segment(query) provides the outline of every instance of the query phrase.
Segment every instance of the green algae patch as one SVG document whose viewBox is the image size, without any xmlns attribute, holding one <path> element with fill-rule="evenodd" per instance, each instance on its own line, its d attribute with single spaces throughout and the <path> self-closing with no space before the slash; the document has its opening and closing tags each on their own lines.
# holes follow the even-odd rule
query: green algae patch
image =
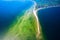
<svg viewBox="0 0 60 40">
<path fill-rule="evenodd" d="M 11 24 L 9 29 L 4 38 L 4 40 L 43 40 L 41 33 L 40 35 L 40 39 L 37 39 L 36 34 L 37 36 L 37 29 L 38 31 L 37 26 L 37 22 L 32 10 L 30 10 L 32 9 L 28 10 L 22 13 L 25 13 L 21 16 L 17 16 L 16 20 Z"/>
<path fill-rule="evenodd" d="M 10 40 L 36 40 L 36 28 L 37 24 L 36 26 L 36 21 L 35 17 L 31 11 L 29 12 L 30 11 L 26 11 L 25 14 L 20 17 L 18 15 L 17 20 L 17 21 L 13 23 L 13 24 L 8 31 L 5 37 L 5 39 Z"/>
</svg>

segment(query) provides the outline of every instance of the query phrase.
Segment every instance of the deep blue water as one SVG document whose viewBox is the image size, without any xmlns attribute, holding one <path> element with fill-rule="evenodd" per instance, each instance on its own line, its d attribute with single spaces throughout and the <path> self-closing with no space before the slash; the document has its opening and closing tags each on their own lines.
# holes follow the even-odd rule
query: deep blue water
<svg viewBox="0 0 60 40">
<path fill-rule="evenodd" d="M 39 20 L 43 29 L 44 29 L 43 32 L 44 30 L 48 39 L 49 40 L 60 40 L 60 7 L 51 7 L 53 8 L 48 8 L 41 10 L 38 11 L 38 14 Z"/>
<path fill-rule="evenodd" d="M 21 16 L 22 12 L 22 11 L 26 10 L 32 6 L 33 4 L 33 2 L 29 1 L 24 1 L 26 2 L 20 1 L 0 1 L 0 33 L 7 29 L 12 22 L 13 20 L 14 22 L 14 20 L 17 16 L 18 15 L 20 14 Z"/>
</svg>

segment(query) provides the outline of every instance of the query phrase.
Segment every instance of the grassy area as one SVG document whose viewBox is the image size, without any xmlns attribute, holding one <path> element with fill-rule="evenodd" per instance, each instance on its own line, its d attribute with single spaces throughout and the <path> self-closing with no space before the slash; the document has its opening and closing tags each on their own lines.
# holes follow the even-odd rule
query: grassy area
<svg viewBox="0 0 60 40">
<path fill-rule="evenodd" d="M 25 12 L 24 15 L 23 14 L 20 18 L 19 15 L 16 20 L 16 21 L 13 22 L 13 23 L 6 34 L 5 38 L 3 39 L 6 40 L 37 40 L 36 36 L 37 30 L 37 26 L 36 22 L 37 24 L 36 19 L 32 11 L 33 10 L 29 10 Z M 42 36 L 41 34 L 40 37 Z M 42 40 L 42 39 L 41 38 L 41 40 Z"/>
</svg>

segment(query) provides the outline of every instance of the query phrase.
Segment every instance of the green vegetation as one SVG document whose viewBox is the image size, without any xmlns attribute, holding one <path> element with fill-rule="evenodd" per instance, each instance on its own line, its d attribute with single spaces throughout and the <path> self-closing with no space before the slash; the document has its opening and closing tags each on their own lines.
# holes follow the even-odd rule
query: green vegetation
<svg viewBox="0 0 60 40">
<path fill-rule="evenodd" d="M 37 32 L 37 26 L 36 22 L 37 24 L 36 19 L 32 11 L 33 10 L 27 10 L 29 11 L 25 11 L 25 12 L 22 16 L 18 16 L 17 18 L 12 24 L 5 36 L 4 40 L 37 40 L 36 36 Z M 42 36 L 41 34 L 40 37 Z M 42 39 L 41 38 L 41 40 L 42 40 Z"/>
</svg>

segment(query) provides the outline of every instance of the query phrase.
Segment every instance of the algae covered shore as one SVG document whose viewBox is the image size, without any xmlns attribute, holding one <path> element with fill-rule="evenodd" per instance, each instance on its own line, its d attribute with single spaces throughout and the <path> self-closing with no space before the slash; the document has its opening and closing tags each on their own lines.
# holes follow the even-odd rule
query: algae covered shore
<svg viewBox="0 0 60 40">
<path fill-rule="evenodd" d="M 9 26 L 11 26 L 5 36 L 4 40 L 37 40 L 36 36 L 37 32 L 37 24 L 36 19 L 31 9 L 30 9 L 26 11 L 25 11 L 23 15 L 21 16 L 17 16 L 16 20 Z M 38 40 L 43 40 L 43 38 L 41 34 L 40 35 L 40 39 Z"/>
</svg>

